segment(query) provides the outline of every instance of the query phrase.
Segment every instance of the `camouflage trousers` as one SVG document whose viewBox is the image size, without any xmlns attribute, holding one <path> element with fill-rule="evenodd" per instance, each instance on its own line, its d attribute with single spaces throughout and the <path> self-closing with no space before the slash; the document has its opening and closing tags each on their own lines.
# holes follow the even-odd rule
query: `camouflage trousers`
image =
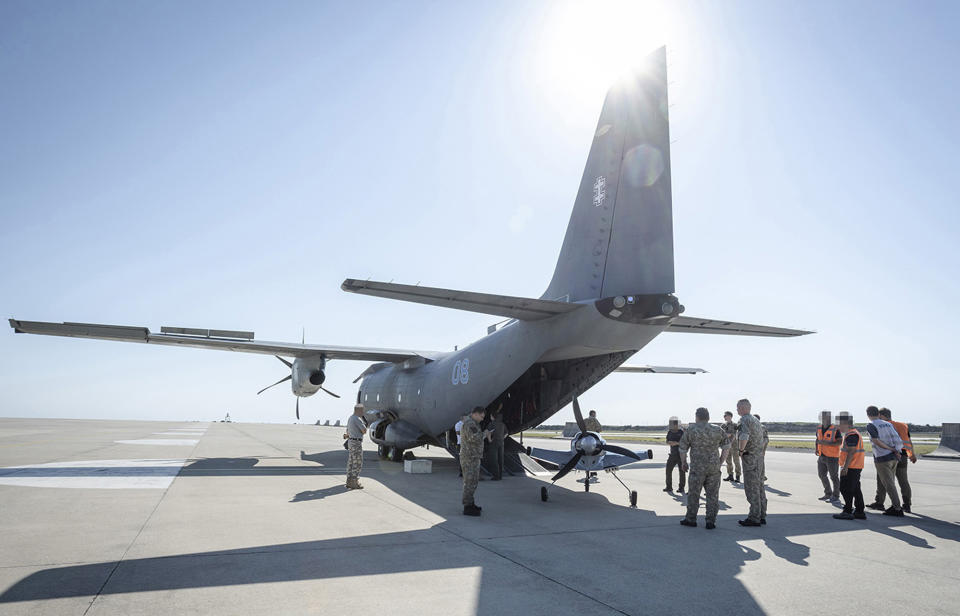
<svg viewBox="0 0 960 616">
<path fill-rule="evenodd" d="M 358 478 L 363 465 L 362 448 L 362 442 L 357 440 L 348 440 L 347 474 L 347 478 Z"/>
<path fill-rule="evenodd" d="M 763 481 L 765 466 L 762 454 L 751 454 L 743 455 L 742 462 L 744 491 L 750 507 L 748 518 L 757 522 L 766 517 L 767 503 Z"/>
<path fill-rule="evenodd" d="M 699 505 L 700 491 L 705 489 L 706 509 L 706 522 L 715 522 L 719 507 L 719 489 L 721 481 L 721 474 L 718 466 L 715 470 L 703 471 L 695 469 L 690 471 L 688 479 L 687 506 L 686 520 L 696 521 Z"/>
<path fill-rule="evenodd" d="M 728 476 L 733 476 L 734 474 L 733 470 L 735 465 L 737 478 L 741 476 L 741 460 L 739 450 L 735 443 L 727 451 L 725 460 L 727 469 Z"/>
<path fill-rule="evenodd" d="M 463 506 L 475 505 L 474 495 L 479 481 L 480 461 L 480 457 L 462 457 L 460 458 L 463 481 L 462 502 Z"/>
</svg>

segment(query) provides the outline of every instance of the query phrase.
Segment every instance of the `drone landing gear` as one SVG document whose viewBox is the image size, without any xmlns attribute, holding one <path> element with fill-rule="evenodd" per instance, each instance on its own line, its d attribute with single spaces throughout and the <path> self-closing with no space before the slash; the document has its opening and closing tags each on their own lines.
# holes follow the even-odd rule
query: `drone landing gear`
<svg viewBox="0 0 960 616">
<path fill-rule="evenodd" d="M 615 471 L 611 470 L 610 473 L 628 491 L 630 507 L 632 508 L 636 508 L 637 501 L 638 497 L 637 492 L 631 490 L 620 480 Z"/>
</svg>

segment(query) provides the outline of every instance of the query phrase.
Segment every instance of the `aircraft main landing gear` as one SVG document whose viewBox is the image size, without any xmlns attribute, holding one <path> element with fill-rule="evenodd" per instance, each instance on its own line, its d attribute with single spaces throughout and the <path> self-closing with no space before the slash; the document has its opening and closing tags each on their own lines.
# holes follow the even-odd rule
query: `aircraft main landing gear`
<svg viewBox="0 0 960 616">
<path fill-rule="evenodd" d="M 547 487 L 541 487 L 541 493 L 540 491 L 541 501 L 546 502 L 548 499 L 548 492 Z"/>
</svg>

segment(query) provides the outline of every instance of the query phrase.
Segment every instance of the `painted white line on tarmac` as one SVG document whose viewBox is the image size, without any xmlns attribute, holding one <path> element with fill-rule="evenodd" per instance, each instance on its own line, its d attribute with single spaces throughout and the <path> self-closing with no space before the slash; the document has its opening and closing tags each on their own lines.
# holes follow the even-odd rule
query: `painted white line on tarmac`
<svg viewBox="0 0 960 616">
<path fill-rule="evenodd" d="M 118 440 L 113 442 L 119 444 L 146 445 L 189 446 L 195 445 L 199 442 L 198 439 L 134 439 L 132 440 Z"/>
<path fill-rule="evenodd" d="M 154 435 L 167 436 L 203 436 L 205 432 L 155 432 Z"/>
<path fill-rule="evenodd" d="M 186 459 L 133 459 L 131 460 L 94 460 L 48 463 L 35 465 L 0 467 L 0 485 L 49 488 L 98 489 L 166 489 L 187 461 Z"/>
</svg>

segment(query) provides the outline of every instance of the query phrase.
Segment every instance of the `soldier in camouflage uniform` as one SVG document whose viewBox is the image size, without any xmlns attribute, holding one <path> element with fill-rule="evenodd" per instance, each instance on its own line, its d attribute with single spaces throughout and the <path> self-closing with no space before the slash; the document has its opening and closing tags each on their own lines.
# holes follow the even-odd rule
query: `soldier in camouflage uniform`
<svg viewBox="0 0 960 616">
<path fill-rule="evenodd" d="M 478 483 L 481 459 L 483 455 L 483 444 L 485 435 L 480 425 L 485 413 L 483 407 L 475 407 L 468 416 L 464 416 L 461 432 L 460 460 L 463 482 L 462 502 L 464 515 L 477 516 L 481 515 L 481 508 L 474 503 L 474 494 Z"/>
<path fill-rule="evenodd" d="M 701 488 L 706 490 L 706 529 L 714 529 L 719 506 L 719 489 L 721 478 L 721 460 L 730 445 L 729 440 L 722 429 L 709 423 L 709 411 L 702 407 L 696 410 L 696 422 L 689 425 L 680 440 L 679 448 L 683 470 L 689 469 L 686 518 L 680 521 L 682 525 L 695 527 Z M 690 462 L 688 467 L 686 454 L 690 451 Z"/>
<path fill-rule="evenodd" d="M 758 414 L 754 414 L 754 416 L 760 423 L 762 434 L 762 443 L 763 443 L 761 459 L 761 477 L 764 482 L 768 479 L 765 473 L 765 455 L 769 442 L 769 437 L 768 430 L 765 425 L 761 422 L 761 418 Z"/>
<path fill-rule="evenodd" d="M 767 502 L 762 479 L 764 470 L 763 458 L 764 442 L 763 429 L 758 419 L 750 414 L 751 406 L 748 400 L 744 399 L 737 402 L 737 410 L 740 417 L 739 445 L 744 476 L 744 491 L 750 506 L 750 511 L 747 518 L 738 522 L 743 526 L 759 526 L 766 523 L 766 516 Z"/>
<path fill-rule="evenodd" d="M 598 433 L 602 432 L 602 426 L 596 416 L 596 410 L 590 410 L 588 417 L 584 419 L 584 424 L 587 431 Z"/>
<path fill-rule="evenodd" d="M 721 424 L 721 428 L 724 432 L 728 440 L 729 445 L 725 457 L 721 457 L 721 464 L 726 461 L 727 471 L 727 477 L 723 480 L 739 483 L 741 478 L 741 462 L 739 454 L 739 447 L 737 442 L 737 436 L 739 425 L 732 421 L 733 412 L 728 411 L 724 413 L 725 423 Z M 734 466 L 736 471 L 736 476 L 734 479 Z"/>
<path fill-rule="evenodd" d="M 362 468 L 362 445 L 363 437 L 366 431 L 366 426 L 362 418 L 365 409 L 361 403 L 354 406 L 354 414 L 347 420 L 347 432 L 343 435 L 346 440 L 348 455 L 346 488 L 351 489 L 363 489 L 358 478 Z"/>
</svg>

